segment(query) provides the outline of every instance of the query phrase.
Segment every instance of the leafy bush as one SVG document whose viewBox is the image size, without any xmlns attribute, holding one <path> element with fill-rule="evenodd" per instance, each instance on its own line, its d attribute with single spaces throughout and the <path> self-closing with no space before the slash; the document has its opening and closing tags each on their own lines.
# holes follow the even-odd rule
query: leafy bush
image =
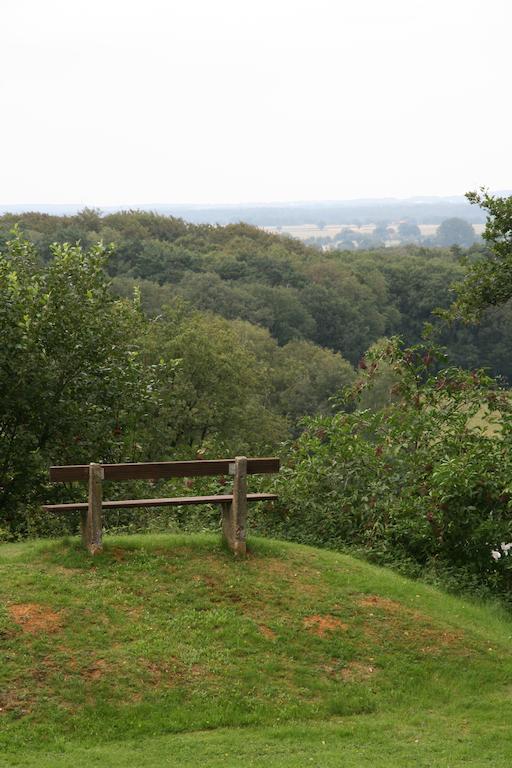
<svg viewBox="0 0 512 768">
<path fill-rule="evenodd" d="M 382 562 L 400 561 L 414 564 L 416 568 L 457 568 L 482 581 L 505 586 L 507 571 L 498 571 L 489 553 L 496 542 L 512 540 L 512 407 L 509 394 L 481 371 L 471 372 L 456 368 L 436 368 L 443 359 L 442 351 L 421 346 L 403 349 L 397 338 L 377 346 L 361 364 L 361 375 L 355 386 L 345 392 L 338 405 L 344 408 L 333 416 L 308 419 L 301 437 L 289 447 L 287 461 L 278 481 L 281 504 L 261 521 L 263 525 L 298 541 L 338 547 L 358 547 Z M 380 367 L 393 371 L 395 382 L 389 404 L 381 410 L 357 410 L 361 397 L 378 380 Z"/>
<path fill-rule="evenodd" d="M 0 504 L 3 526 L 13 531 L 27 533 L 27 517 L 19 512 L 19 506 L 34 503 L 41 497 L 47 465 L 51 463 L 79 463 L 114 460 L 126 451 L 153 395 L 155 377 L 158 367 L 144 365 L 134 340 L 143 320 L 136 303 L 112 298 L 103 270 L 106 253 L 99 246 L 85 253 L 79 246 L 57 245 L 53 246 L 53 259 L 46 269 L 42 267 L 31 244 L 19 237 L 14 237 L 0 256 L 0 331 L 2 342 L 0 349 Z"/>
</svg>

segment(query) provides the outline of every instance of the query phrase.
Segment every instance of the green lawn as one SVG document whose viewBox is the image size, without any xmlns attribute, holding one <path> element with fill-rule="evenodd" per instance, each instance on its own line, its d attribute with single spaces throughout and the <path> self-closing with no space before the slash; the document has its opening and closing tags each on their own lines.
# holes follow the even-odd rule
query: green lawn
<svg viewBox="0 0 512 768">
<path fill-rule="evenodd" d="M 337 766 L 509 766 L 512 760 L 512 622 L 497 609 L 470 604 L 340 554 L 254 538 L 249 559 L 237 562 L 212 536 L 139 536 L 108 539 L 104 554 L 93 559 L 81 551 L 76 541 L 27 543 L 0 546 L 0 766 L 52 767 L 121 766 Z"/>
</svg>

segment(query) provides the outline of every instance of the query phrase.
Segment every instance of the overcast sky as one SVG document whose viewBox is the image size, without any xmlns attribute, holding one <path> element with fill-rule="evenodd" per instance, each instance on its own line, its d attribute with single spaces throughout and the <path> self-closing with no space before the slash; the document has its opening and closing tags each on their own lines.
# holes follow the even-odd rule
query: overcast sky
<svg viewBox="0 0 512 768">
<path fill-rule="evenodd" d="M 28 203 L 127 204 L 322 200 L 426 194 L 460 194 L 481 184 L 500 190 L 512 188 L 511 136 L 512 0 L 129 0 L 2 0 L 0 8 L 0 153 L 0 204 Z"/>
</svg>

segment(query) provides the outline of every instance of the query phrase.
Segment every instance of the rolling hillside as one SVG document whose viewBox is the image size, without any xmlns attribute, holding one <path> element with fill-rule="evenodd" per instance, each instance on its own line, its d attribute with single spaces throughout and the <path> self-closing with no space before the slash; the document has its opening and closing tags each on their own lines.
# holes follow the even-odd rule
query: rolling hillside
<svg viewBox="0 0 512 768">
<path fill-rule="evenodd" d="M 109 539 L 103 554 L 93 560 L 79 549 L 75 540 L 4 545 L 0 548 L 0 625 L 2 656 L 0 676 L 0 765 L 54 768 L 90 766 L 304 766 L 463 766 L 509 766 L 512 663 L 512 623 L 496 610 L 469 604 L 346 556 L 295 545 L 253 539 L 249 559 L 236 562 L 212 536 L 141 536 Z"/>
</svg>

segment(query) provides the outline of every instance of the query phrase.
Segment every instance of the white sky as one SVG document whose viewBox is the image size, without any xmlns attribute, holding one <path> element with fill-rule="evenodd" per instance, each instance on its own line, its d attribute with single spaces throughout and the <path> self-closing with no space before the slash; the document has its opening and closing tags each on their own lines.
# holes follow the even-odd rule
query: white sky
<svg viewBox="0 0 512 768">
<path fill-rule="evenodd" d="M 511 189 L 511 56 L 512 0 L 2 0 L 0 4 L 0 203 L 75 203 L 92 205 L 342 199 L 423 194 L 459 194 L 483 184 L 494 189 Z"/>
</svg>

